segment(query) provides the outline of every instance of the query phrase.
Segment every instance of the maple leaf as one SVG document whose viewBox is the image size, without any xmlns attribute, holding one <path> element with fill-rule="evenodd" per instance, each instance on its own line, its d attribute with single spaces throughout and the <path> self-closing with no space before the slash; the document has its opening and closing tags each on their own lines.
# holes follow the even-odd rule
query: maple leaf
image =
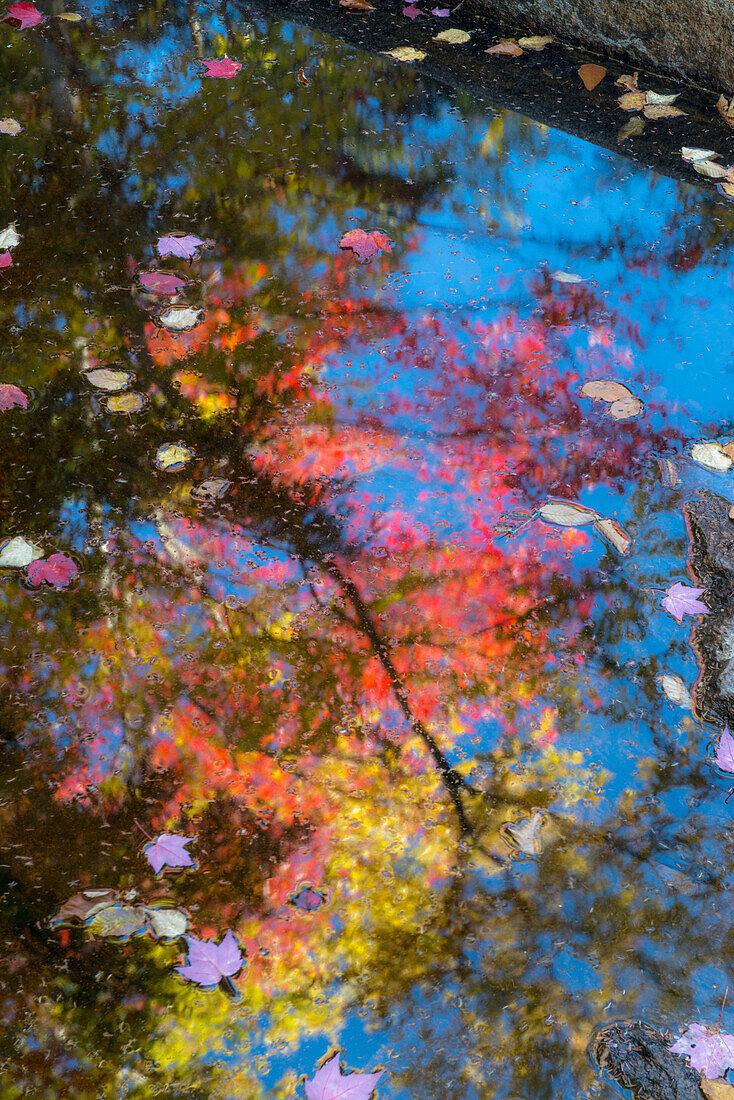
<svg viewBox="0 0 734 1100">
<path fill-rule="evenodd" d="M 12 384 L 0 383 L 0 412 L 16 406 L 27 408 L 28 404 L 28 397 L 20 388 Z"/>
<path fill-rule="evenodd" d="M 213 59 L 204 59 L 201 63 L 205 68 L 204 76 L 223 78 L 231 78 L 237 74 L 241 68 L 241 63 L 225 55 L 223 58 Z"/>
<path fill-rule="evenodd" d="M 447 18 L 450 14 L 450 9 L 434 7 L 434 9 L 431 9 L 431 14 L 439 18 Z"/>
<path fill-rule="evenodd" d="M 161 257 L 171 255 L 186 259 L 192 259 L 205 242 L 193 234 L 177 235 L 170 234 L 159 237 L 156 248 Z"/>
<path fill-rule="evenodd" d="M 152 270 L 138 274 L 138 282 L 148 293 L 159 296 L 166 297 L 177 294 L 186 285 L 187 279 L 171 272 Z"/>
<path fill-rule="evenodd" d="M 318 1070 L 314 1077 L 305 1081 L 305 1089 L 307 1100 L 368 1100 L 384 1071 L 374 1074 L 354 1073 L 343 1076 L 340 1069 L 340 1055 L 338 1052 Z"/>
<path fill-rule="evenodd" d="M 2 21 L 11 23 L 19 29 L 24 29 L 35 26 L 43 21 L 43 16 L 33 3 L 25 2 L 25 0 L 21 0 L 10 5 Z"/>
<path fill-rule="evenodd" d="M 725 726 L 722 732 L 716 749 L 715 762 L 718 767 L 725 771 L 734 773 L 734 739 L 726 726 Z"/>
<path fill-rule="evenodd" d="M 684 1033 L 669 1049 L 674 1053 L 689 1056 L 691 1067 L 709 1078 L 717 1078 L 723 1076 L 727 1069 L 734 1068 L 734 1035 L 714 1031 L 701 1024 L 691 1024 Z"/>
<path fill-rule="evenodd" d="M 212 941 L 200 940 L 192 936 L 187 936 L 188 954 L 185 965 L 176 968 L 179 973 L 189 980 L 203 986 L 209 986 L 218 983 L 221 978 L 236 975 L 245 963 L 233 932 L 228 930 L 219 946 Z"/>
<path fill-rule="evenodd" d="M 402 8 L 402 15 L 414 21 L 419 15 L 424 14 L 421 9 L 418 8 L 414 2 Z"/>
<path fill-rule="evenodd" d="M 361 229 L 349 230 L 339 241 L 339 247 L 344 250 L 348 249 L 352 250 L 359 261 L 363 263 L 369 262 L 381 251 L 392 252 L 392 243 L 385 233 L 379 230 L 365 231 Z"/>
<path fill-rule="evenodd" d="M 54 553 L 44 560 L 37 560 L 30 563 L 27 568 L 27 576 L 30 584 L 37 587 L 45 583 L 57 588 L 67 587 L 80 571 L 72 558 L 62 553 Z"/>
<path fill-rule="evenodd" d="M 709 609 L 697 597 L 703 594 L 706 589 L 689 586 L 679 583 L 670 586 L 661 602 L 664 609 L 674 616 L 678 622 L 682 621 L 685 615 L 710 614 Z"/>
<path fill-rule="evenodd" d="M 159 873 L 165 865 L 178 868 L 193 865 L 193 859 L 185 847 L 193 838 L 175 834 L 162 834 L 145 848 L 145 855 L 156 873 Z"/>
</svg>

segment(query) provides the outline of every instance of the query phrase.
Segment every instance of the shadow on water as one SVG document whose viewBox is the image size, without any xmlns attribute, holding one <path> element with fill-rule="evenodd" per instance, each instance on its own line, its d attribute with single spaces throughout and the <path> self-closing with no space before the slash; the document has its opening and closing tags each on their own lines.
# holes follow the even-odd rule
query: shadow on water
<svg viewBox="0 0 734 1100">
<path fill-rule="evenodd" d="M 0 26 L 4 113 L 23 129 L 1 136 L 7 254 L 0 308 L 4 352 L 0 391 L 1 626 L 0 897 L 3 1097 L 261 1097 L 295 1095 L 331 1048 L 363 1071 L 384 1065 L 380 1096 L 547 1098 L 610 1095 L 585 1056 L 595 1027 L 636 1015 L 677 1033 L 690 1020 L 715 1024 L 730 971 L 729 882 L 733 849 L 728 779 L 710 759 L 730 706 L 731 477 L 690 460 L 691 441 L 729 438 L 731 212 L 725 203 L 505 111 L 485 109 L 388 58 L 372 58 L 313 30 L 227 11 L 139 5 L 94 8 L 72 23 L 49 6 L 39 27 Z M 199 938 L 219 942 L 231 928 L 245 963 L 199 983 L 177 972 Z M 695 581 L 712 614 L 679 624 L 660 605 L 669 584 Z M 645 406 L 620 420 L 581 391 L 590 379 L 615 379 Z M 157 869 L 149 847 L 164 833 L 190 838 L 186 846 Z M 230 78 L 205 77 L 200 60 L 230 55 L 242 66 Z M 369 263 L 338 241 L 358 229 L 387 235 L 362 240 Z M 547 522 L 552 499 L 575 502 L 573 521 Z M 660 688 L 666 673 L 692 693 L 679 707 Z"/>
</svg>

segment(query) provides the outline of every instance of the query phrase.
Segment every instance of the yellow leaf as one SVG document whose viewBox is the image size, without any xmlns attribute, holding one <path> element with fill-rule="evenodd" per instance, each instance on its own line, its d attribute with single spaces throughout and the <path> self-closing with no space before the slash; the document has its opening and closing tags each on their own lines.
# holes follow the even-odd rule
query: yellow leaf
<svg viewBox="0 0 734 1100">
<path fill-rule="evenodd" d="M 9 117 L 0 118 L 0 133 L 10 136 L 15 136 L 22 131 L 22 128 L 16 119 Z"/>
<path fill-rule="evenodd" d="M 715 1079 L 711 1080 L 702 1075 L 700 1084 L 701 1090 L 707 1098 L 707 1100 L 734 1100 L 734 1086 L 722 1078 Z"/>
<path fill-rule="evenodd" d="M 655 104 L 646 104 L 643 112 L 646 118 L 651 119 L 655 119 L 680 116 L 685 115 L 685 112 L 674 106 L 662 104 L 661 105 Z"/>
<path fill-rule="evenodd" d="M 403 62 L 414 62 L 423 60 L 426 55 L 424 51 L 408 46 L 401 46 L 385 52 L 386 55 Z"/>
<path fill-rule="evenodd" d="M 449 28 L 438 33 L 433 40 L 437 42 L 453 44 L 463 44 L 470 40 L 470 34 L 463 30 L 456 28 Z"/>
<path fill-rule="evenodd" d="M 543 49 L 555 39 L 551 36 L 530 36 L 518 39 L 518 45 L 524 48 L 539 51 Z"/>
<path fill-rule="evenodd" d="M 624 94 L 618 99 L 618 103 L 621 108 L 628 111 L 638 111 L 644 109 L 646 102 L 646 93 L 637 91 L 632 91 Z"/>
</svg>

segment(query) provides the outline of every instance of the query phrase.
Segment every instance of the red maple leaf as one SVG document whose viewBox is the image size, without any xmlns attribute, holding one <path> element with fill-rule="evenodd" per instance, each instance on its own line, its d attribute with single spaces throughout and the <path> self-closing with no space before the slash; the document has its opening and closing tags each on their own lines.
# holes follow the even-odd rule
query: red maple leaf
<svg viewBox="0 0 734 1100">
<path fill-rule="evenodd" d="M 385 233 L 379 230 L 365 231 L 361 229 L 355 229 L 344 234 L 339 242 L 339 248 L 352 250 L 360 262 L 367 263 L 382 251 L 392 252 L 392 243 Z"/>
<path fill-rule="evenodd" d="M 15 406 L 20 406 L 27 409 L 28 403 L 28 397 L 20 388 L 12 384 L 4 383 L 0 383 L 0 410 L 4 411 Z"/>
<path fill-rule="evenodd" d="M 45 582 L 53 587 L 60 588 L 67 587 L 79 571 L 75 562 L 69 557 L 61 553 L 54 553 L 48 559 L 34 561 L 28 566 L 27 574 L 30 585 L 39 586 Z"/>
<path fill-rule="evenodd" d="M 0 253 L 0 269 L 8 267 L 12 265 L 12 257 L 9 251 L 4 252 Z"/>
<path fill-rule="evenodd" d="M 206 76 L 224 78 L 230 78 L 236 75 L 240 70 L 242 66 L 238 61 L 231 59 L 225 55 L 223 58 L 202 60 Z"/>
<path fill-rule="evenodd" d="M 25 0 L 18 0 L 18 2 L 11 4 L 2 20 L 4 22 L 8 22 L 14 25 L 19 29 L 24 29 L 35 26 L 43 21 L 43 16 L 33 3 L 25 2 Z"/>
</svg>

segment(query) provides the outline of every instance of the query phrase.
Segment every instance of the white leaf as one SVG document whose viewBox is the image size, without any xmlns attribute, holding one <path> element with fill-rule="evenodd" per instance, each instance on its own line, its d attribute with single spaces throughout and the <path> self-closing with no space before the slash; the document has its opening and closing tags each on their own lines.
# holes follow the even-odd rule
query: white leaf
<svg viewBox="0 0 734 1100">
<path fill-rule="evenodd" d="M 15 227 L 15 223 L 12 223 L 0 233 L 0 250 L 8 250 L 13 248 L 18 245 L 20 241 L 20 237 L 17 232 Z"/>
<path fill-rule="evenodd" d="M 673 103 L 678 97 L 680 93 L 670 94 L 664 94 L 648 91 L 646 94 L 646 103 L 656 105 L 668 105 Z"/>
<path fill-rule="evenodd" d="M 158 909 L 146 908 L 145 912 L 155 935 L 162 938 L 176 938 L 184 934 L 188 927 L 188 919 L 185 913 L 177 909 Z"/>
<path fill-rule="evenodd" d="M 505 823 L 501 828 L 502 835 L 510 845 L 517 848 L 523 853 L 529 855 L 536 855 L 540 853 L 542 848 L 541 832 L 546 820 L 546 816 L 542 811 L 534 810 L 530 818 L 522 819 L 514 824 Z"/>
<path fill-rule="evenodd" d="M 546 523 L 567 527 L 581 526 L 595 523 L 600 517 L 596 512 L 579 504 L 558 500 L 551 500 L 543 504 L 538 510 L 538 514 Z"/>
<path fill-rule="evenodd" d="M 203 309 L 198 309 L 190 307 L 174 306 L 162 312 L 159 318 L 161 324 L 170 330 L 181 331 L 193 328 L 200 324 L 203 319 L 205 314 Z"/>
<path fill-rule="evenodd" d="M 0 118 L 0 133 L 10 136 L 17 136 L 23 129 L 17 120 L 11 117 Z"/>
<path fill-rule="evenodd" d="M 188 463 L 195 453 L 189 448 L 182 444 L 176 443 L 159 446 L 156 455 L 155 464 L 159 469 L 175 471 L 181 468 Z"/>
<path fill-rule="evenodd" d="M 121 390 L 128 386 L 133 377 L 132 373 L 121 369 L 101 368 L 95 368 L 83 373 L 89 383 L 99 389 L 109 392 L 116 392 Z"/>
<path fill-rule="evenodd" d="M 663 692 L 672 703 L 685 709 L 692 709 L 693 705 L 693 701 L 690 692 L 682 678 L 676 674 L 666 673 L 662 673 L 657 678 Z"/>
<path fill-rule="evenodd" d="M 701 160 L 706 160 L 715 158 L 719 156 L 717 152 L 694 147 L 682 147 L 681 154 L 684 160 L 690 163 L 694 163 Z"/>
<path fill-rule="evenodd" d="M 603 539 L 614 547 L 620 554 L 625 555 L 629 553 L 632 543 L 632 539 L 622 527 L 615 520 L 608 518 L 600 518 L 594 525 L 595 530 Z"/>
<path fill-rule="evenodd" d="M 6 540 L 0 544 L 0 568 L 23 568 L 44 556 L 44 551 L 35 544 L 28 541 L 23 536 L 17 536 Z"/>
<path fill-rule="evenodd" d="M 719 471 L 728 471 L 732 464 L 732 459 L 724 450 L 720 443 L 713 441 L 703 441 L 693 445 L 691 452 L 691 458 L 698 464 L 706 468 Z"/>
<path fill-rule="evenodd" d="M 576 284 L 585 281 L 582 277 L 574 273 L 559 271 L 554 271 L 550 277 L 559 282 L 569 284 Z"/>
<path fill-rule="evenodd" d="M 610 416 L 614 419 L 620 421 L 630 420 L 637 417 L 643 412 L 645 407 L 642 401 L 635 396 L 631 396 L 614 401 L 609 407 L 608 411 Z"/>
</svg>

